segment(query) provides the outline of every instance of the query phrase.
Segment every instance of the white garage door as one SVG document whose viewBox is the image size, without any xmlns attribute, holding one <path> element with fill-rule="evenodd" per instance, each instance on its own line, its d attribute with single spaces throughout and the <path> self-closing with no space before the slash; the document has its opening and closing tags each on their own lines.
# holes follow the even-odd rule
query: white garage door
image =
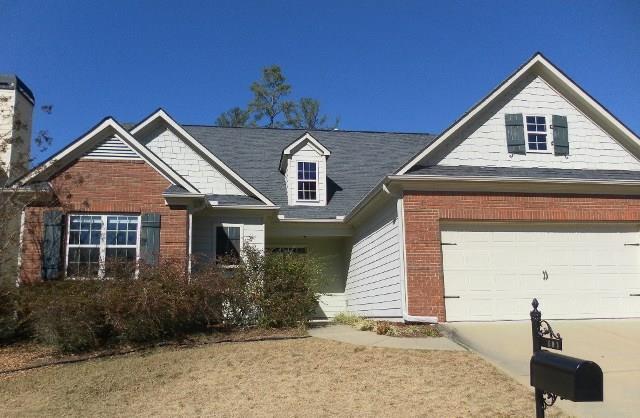
<svg viewBox="0 0 640 418">
<path fill-rule="evenodd" d="M 607 225 L 511 224 L 484 223 L 448 225 L 443 226 L 442 241 L 446 313 L 448 321 L 480 320 L 507 320 L 528 319 L 531 301 L 535 296 L 540 301 L 543 318 L 556 319 L 640 317 L 640 236 L 637 225 Z"/>
</svg>

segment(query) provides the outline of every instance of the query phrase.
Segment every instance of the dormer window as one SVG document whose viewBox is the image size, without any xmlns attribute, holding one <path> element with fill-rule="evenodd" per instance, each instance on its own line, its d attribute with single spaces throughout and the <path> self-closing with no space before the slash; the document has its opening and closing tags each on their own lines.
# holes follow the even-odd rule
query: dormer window
<svg viewBox="0 0 640 418">
<path fill-rule="evenodd" d="M 298 179 L 298 191 L 297 193 L 299 201 L 317 201 L 318 180 L 317 179 L 317 162 L 303 162 L 301 161 L 297 163 L 298 169 L 297 175 Z"/>
<path fill-rule="evenodd" d="M 283 151 L 280 162 L 280 172 L 284 175 L 285 185 L 287 192 L 289 205 L 314 206 L 322 206 L 327 205 L 327 160 L 331 152 L 308 132 L 288 145 Z"/>
</svg>

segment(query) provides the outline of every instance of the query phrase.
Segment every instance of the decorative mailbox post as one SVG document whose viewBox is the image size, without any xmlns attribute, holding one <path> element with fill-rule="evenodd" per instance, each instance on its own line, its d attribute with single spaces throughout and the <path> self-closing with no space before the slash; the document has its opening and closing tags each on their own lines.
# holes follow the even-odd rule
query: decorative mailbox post
<svg viewBox="0 0 640 418">
<path fill-rule="evenodd" d="M 530 361 L 530 383 L 535 388 L 536 418 L 543 418 L 545 414 L 545 409 L 553 405 L 558 397 L 576 402 L 592 402 L 603 401 L 603 375 L 600 367 L 594 362 L 555 353 L 541 349 L 546 348 L 562 351 L 562 338 L 559 333 L 555 333 L 547 321 L 541 319 L 541 312 L 537 309 L 539 304 L 536 298 L 532 302 L 533 309 L 530 314 L 532 326 L 533 355 Z"/>
</svg>

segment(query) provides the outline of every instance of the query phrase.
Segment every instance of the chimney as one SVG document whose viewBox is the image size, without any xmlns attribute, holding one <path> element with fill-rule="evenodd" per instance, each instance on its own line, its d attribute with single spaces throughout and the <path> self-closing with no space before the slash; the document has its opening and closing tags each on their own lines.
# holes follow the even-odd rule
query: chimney
<svg viewBox="0 0 640 418">
<path fill-rule="evenodd" d="M 35 102 L 33 94 L 29 88 L 15 75 L 0 75 L 0 179 L 16 178 L 27 172 L 29 168 L 33 109 Z"/>
</svg>

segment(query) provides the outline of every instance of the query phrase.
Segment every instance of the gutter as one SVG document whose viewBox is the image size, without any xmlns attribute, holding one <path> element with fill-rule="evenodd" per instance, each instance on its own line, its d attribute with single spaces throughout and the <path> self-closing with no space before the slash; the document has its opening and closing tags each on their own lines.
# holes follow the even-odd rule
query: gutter
<svg viewBox="0 0 640 418">
<path fill-rule="evenodd" d="M 277 219 L 281 222 L 292 223 L 323 223 L 342 224 L 346 223 L 346 219 L 344 217 L 338 216 L 334 219 L 319 219 L 297 218 L 287 218 L 283 215 L 278 215 Z"/>
<path fill-rule="evenodd" d="M 278 206 L 254 205 L 228 205 L 210 204 L 211 209 L 212 208 L 223 209 L 241 209 L 264 210 L 278 210 L 281 208 Z"/>
<path fill-rule="evenodd" d="M 493 183 L 497 182 L 506 183 L 525 183 L 548 184 L 575 184 L 600 185 L 640 186 L 640 181 L 634 180 L 587 179 L 550 178 L 520 177 L 512 177 L 494 176 L 490 177 L 468 176 L 425 175 L 424 175 L 390 175 L 385 178 L 387 183 L 393 181 L 405 181 L 409 182 L 426 181 L 468 182 L 485 183 Z"/>
</svg>

